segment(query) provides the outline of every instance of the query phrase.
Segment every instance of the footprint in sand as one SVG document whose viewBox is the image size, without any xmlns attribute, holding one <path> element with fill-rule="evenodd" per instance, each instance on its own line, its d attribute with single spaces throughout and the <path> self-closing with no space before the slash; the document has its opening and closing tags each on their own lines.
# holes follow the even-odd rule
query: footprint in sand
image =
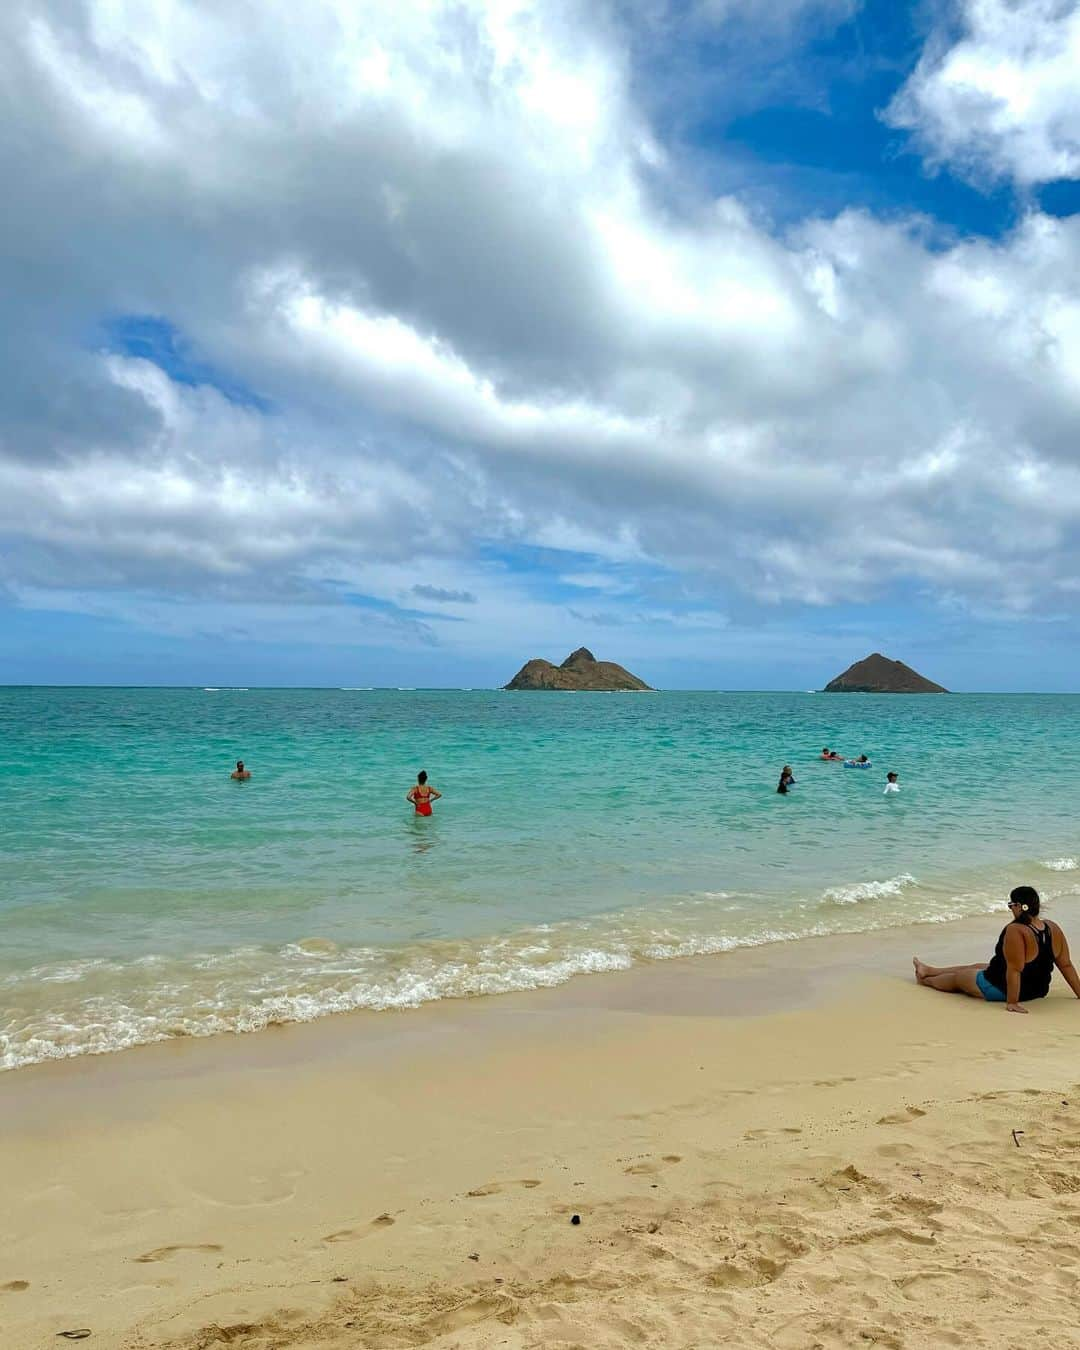
<svg viewBox="0 0 1080 1350">
<path fill-rule="evenodd" d="M 370 1222 L 366 1227 L 357 1229 L 344 1229 L 325 1236 L 322 1241 L 328 1243 L 340 1242 L 365 1237 L 372 1229 L 385 1228 L 391 1226 L 397 1221 L 387 1213 L 382 1213 Z"/>
<path fill-rule="evenodd" d="M 955 1299 L 961 1296 L 980 1299 L 987 1297 L 992 1286 L 990 1280 L 980 1273 L 957 1267 L 936 1267 L 904 1276 L 895 1277 L 893 1282 L 905 1298 L 922 1303 L 929 1298 L 936 1300 Z"/>
<path fill-rule="evenodd" d="M 148 1263 L 157 1262 L 168 1259 L 177 1253 L 187 1251 L 209 1253 L 217 1253 L 223 1250 L 221 1244 L 211 1243 L 205 1244 L 182 1244 L 159 1247 L 132 1259 L 138 1263 Z"/>
<path fill-rule="evenodd" d="M 662 1155 L 659 1160 L 647 1160 L 632 1164 L 624 1169 L 624 1174 L 635 1175 L 653 1175 L 663 1170 L 665 1166 L 673 1165 L 682 1161 L 681 1155 Z"/>
<path fill-rule="evenodd" d="M 29 1281 L 17 1279 L 0 1284 L 0 1292 L 20 1292 L 30 1287 Z"/>
<path fill-rule="evenodd" d="M 928 1113 L 918 1108 L 909 1106 L 903 1110 L 883 1116 L 877 1120 L 876 1124 L 903 1124 L 923 1117 Z"/>
<path fill-rule="evenodd" d="M 780 1128 L 761 1128 L 748 1131 L 744 1133 L 744 1139 L 756 1141 L 785 1137 L 796 1136 L 802 1134 L 802 1129 L 797 1127 L 782 1127 Z"/>
<path fill-rule="evenodd" d="M 466 1192 L 466 1196 L 470 1198 L 478 1198 L 501 1193 L 509 1187 L 520 1187 L 526 1189 L 532 1189 L 541 1185 L 541 1181 L 536 1179 L 519 1179 L 506 1182 L 491 1182 Z"/>
<path fill-rule="evenodd" d="M 784 1273 L 788 1262 L 774 1260 L 760 1254 L 750 1254 L 737 1260 L 731 1259 L 725 1260 L 706 1275 L 706 1284 L 711 1288 L 734 1289 L 756 1287 L 771 1283 Z"/>
</svg>

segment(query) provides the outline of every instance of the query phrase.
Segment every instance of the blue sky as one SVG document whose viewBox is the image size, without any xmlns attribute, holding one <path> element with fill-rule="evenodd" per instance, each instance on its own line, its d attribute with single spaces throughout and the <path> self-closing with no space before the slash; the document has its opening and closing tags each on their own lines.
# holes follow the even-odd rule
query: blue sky
<svg viewBox="0 0 1080 1350">
<path fill-rule="evenodd" d="M 496 685 L 535 654 L 558 660 L 582 643 L 665 687 L 812 688 L 871 650 L 886 650 L 955 689 L 1074 689 L 1080 564 L 1080 93 L 1080 5 L 974 0 L 911 5 L 870 0 L 704 0 L 605 7 L 565 1 L 362 8 L 348 0 L 318 0 L 301 30 L 285 0 L 268 0 L 252 23 L 162 6 L 37 1 L 0 17 L 6 75 L 23 94 L 24 127 L 0 131 L 0 153 L 14 197 L 2 262 L 10 303 L 0 326 L 10 376 L 0 397 L 0 678 L 2 683 Z"/>
</svg>

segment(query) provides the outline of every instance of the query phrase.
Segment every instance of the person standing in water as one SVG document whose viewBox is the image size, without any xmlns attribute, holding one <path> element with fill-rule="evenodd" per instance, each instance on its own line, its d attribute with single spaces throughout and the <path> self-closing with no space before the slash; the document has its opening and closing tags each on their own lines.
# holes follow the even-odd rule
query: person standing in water
<svg viewBox="0 0 1080 1350">
<path fill-rule="evenodd" d="M 414 804 L 416 815 L 427 816 L 432 816 L 432 801 L 440 798 L 442 794 L 427 783 L 428 776 L 426 771 L 421 770 L 417 777 L 417 783 L 406 795 L 406 799 Z"/>
<path fill-rule="evenodd" d="M 251 774 L 250 770 L 246 769 L 243 760 L 238 760 L 234 771 L 230 775 L 230 779 L 237 781 L 245 781 L 251 779 Z"/>
<path fill-rule="evenodd" d="M 884 792 L 886 795 L 900 792 L 900 787 L 898 781 L 898 774 L 891 771 L 887 773 L 887 780 Z"/>
<path fill-rule="evenodd" d="M 786 764 L 783 768 L 777 788 L 777 794 L 786 795 L 790 787 L 796 783 L 790 766 Z"/>
</svg>

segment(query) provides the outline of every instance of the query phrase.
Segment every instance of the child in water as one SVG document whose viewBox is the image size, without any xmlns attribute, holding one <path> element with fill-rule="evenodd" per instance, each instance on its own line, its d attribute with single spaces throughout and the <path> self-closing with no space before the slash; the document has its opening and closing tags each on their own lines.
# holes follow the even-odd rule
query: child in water
<svg viewBox="0 0 1080 1350">
<path fill-rule="evenodd" d="M 777 789 L 778 794 L 786 795 L 790 787 L 796 783 L 790 766 L 785 764 L 782 771 Z"/>
<path fill-rule="evenodd" d="M 895 772 L 887 772 L 887 780 L 884 792 L 887 795 L 891 793 L 898 793 L 900 789 L 898 782 L 898 774 Z"/>
</svg>

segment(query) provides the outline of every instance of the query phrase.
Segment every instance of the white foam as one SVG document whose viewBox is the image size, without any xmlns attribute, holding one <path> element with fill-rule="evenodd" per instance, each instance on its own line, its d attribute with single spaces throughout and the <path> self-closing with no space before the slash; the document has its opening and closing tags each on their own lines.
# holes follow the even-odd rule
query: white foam
<svg viewBox="0 0 1080 1350">
<path fill-rule="evenodd" d="M 1044 861 L 1042 865 L 1051 870 L 1061 872 L 1075 870 L 1080 866 L 1080 860 L 1074 857 L 1067 856 L 1063 857 Z"/>
<path fill-rule="evenodd" d="M 899 895 L 905 887 L 916 884 L 916 878 L 910 874 L 905 873 L 879 882 L 874 880 L 829 888 L 823 893 L 823 901 L 835 904 L 854 904 L 869 900 L 875 900 Z"/>
</svg>

